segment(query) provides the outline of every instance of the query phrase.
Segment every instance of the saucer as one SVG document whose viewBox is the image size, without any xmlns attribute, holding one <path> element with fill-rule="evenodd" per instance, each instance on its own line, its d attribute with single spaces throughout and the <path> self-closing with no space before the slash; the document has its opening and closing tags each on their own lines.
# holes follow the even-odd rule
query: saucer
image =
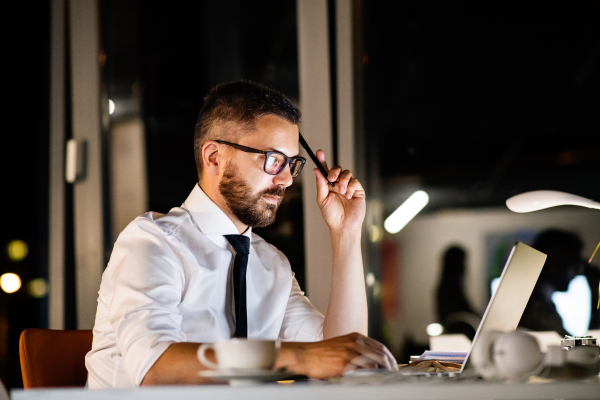
<svg viewBox="0 0 600 400">
<path fill-rule="evenodd" d="M 228 369 L 223 369 L 221 370 L 207 370 L 198 372 L 198 375 L 207 378 L 218 381 L 229 382 L 230 385 L 235 386 L 255 385 L 261 383 L 278 381 L 294 375 L 292 372 L 267 370 L 261 369 L 242 369 L 238 370 Z"/>
</svg>

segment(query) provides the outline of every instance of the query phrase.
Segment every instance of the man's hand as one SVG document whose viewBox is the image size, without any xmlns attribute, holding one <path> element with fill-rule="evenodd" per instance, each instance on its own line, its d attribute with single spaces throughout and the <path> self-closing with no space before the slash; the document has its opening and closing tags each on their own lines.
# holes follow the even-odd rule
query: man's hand
<svg viewBox="0 0 600 400">
<path fill-rule="evenodd" d="M 372 339 L 358 333 L 353 333 L 314 343 L 283 342 L 275 368 L 288 370 L 317 379 L 325 379 L 335 377 L 352 370 L 362 368 L 384 368 L 390 370 L 398 370 L 397 362 L 389 350 L 382 344 Z"/>
<path fill-rule="evenodd" d="M 349 170 L 344 170 L 340 167 L 334 167 L 330 170 L 328 169 L 323 150 L 317 150 L 316 155 L 323 166 L 328 172 L 327 181 L 316 167 L 314 170 L 317 180 L 317 203 L 319 206 L 326 223 L 333 232 L 339 232 L 342 230 L 360 230 L 365 216 L 366 205 L 364 189 L 358 180 L 354 178 Z M 333 187 L 326 181 L 335 182 L 335 187 Z"/>
<path fill-rule="evenodd" d="M 318 150 L 315 155 L 327 172 L 327 180 L 317 168 L 314 169 L 317 186 L 317 203 L 321 210 L 324 219 L 329 228 L 332 248 L 332 272 L 330 297 L 323 327 L 323 335 L 325 339 L 331 339 L 354 332 L 358 332 L 366 335 L 368 331 L 367 301 L 361 250 L 361 231 L 366 209 L 365 192 L 359 181 L 353 177 L 351 172 L 340 167 L 334 167 L 329 171 L 323 150 Z M 328 180 L 335 183 L 335 187 L 330 186 Z"/>
</svg>

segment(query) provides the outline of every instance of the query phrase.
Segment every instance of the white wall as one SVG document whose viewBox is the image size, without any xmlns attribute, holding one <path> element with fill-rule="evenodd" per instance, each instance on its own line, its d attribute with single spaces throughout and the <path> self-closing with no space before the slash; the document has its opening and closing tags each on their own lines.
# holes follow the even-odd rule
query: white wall
<svg viewBox="0 0 600 400">
<path fill-rule="evenodd" d="M 472 211 L 445 211 L 416 217 L 401 231 L 392 237 L 399 249 L 398 293 L 402 313 L 396 321 L 385 321 L 389 329 L 392 349 L 400 346 L 405 335 L 411 335 L 415 340 L 426 343 L 428 339 L 424 328 L 430 323 L 435 322 L 434 292 L 439 275 L 442 253 L 450 244 L 461 244 L 467 252 L 466 293 L 476 310 L 483 311 L 487 305 L 486 295 L 487 291 L 486 275 L 487 267 L 485 240 L 487 234 L 510 233 L 521 230 L 541 230 L 549 228 L 559 228 L 579 234 L 584 242 L 583 258 L 589 257 L 600 240 L 600 212 L 576 207 L 560 207 L 526 214 L 513 213 L 504 208 Z"/>
</svg>

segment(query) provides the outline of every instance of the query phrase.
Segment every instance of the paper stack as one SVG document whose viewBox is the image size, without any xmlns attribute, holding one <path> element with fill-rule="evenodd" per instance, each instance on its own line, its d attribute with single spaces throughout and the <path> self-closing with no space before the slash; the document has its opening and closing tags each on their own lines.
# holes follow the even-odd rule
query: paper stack
<svg viewBox="0 0 600 400">
<path fill-rule="evenodd" d="M 419 361 L 436 360 L 445 362 L 449 362 L 461 364 L 463 363 L 467 355 L 467 352 L 462 352 L 440 351 L 436 351 L 426 350 L 421 356 L 415 357 L 416 356 L 411 357 L 411 361 Z"/>
</svg>

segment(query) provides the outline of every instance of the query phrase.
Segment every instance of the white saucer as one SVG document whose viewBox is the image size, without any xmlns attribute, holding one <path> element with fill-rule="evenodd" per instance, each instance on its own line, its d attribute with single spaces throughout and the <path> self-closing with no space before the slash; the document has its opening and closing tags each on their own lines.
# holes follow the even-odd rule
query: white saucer
<svg viewBox="0 0 600 400">
<path fill-rule="evenodd" d="M 224 370 L 207 370 L 198 372 L 198 375 L 203 377 L 212 379 L 218 381 L 226 381 L 233 386 L 239 386 L 252 385 L 261 383 L 278 381 L 294 375 L 294 373 L 283 371 L 276 371 L 260 369 L 228 370 L 222 369 Z"/>
</svg>

